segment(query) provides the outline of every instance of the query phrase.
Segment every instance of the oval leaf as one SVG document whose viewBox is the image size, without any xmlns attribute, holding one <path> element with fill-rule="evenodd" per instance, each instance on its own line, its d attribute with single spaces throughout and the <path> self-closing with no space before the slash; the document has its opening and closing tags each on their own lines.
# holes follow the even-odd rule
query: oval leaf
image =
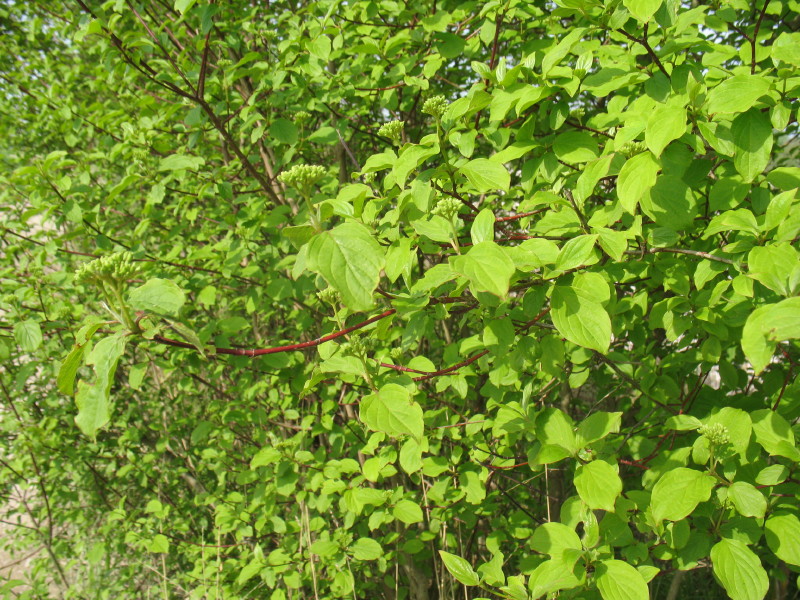
<svg viewBox="0 0 800 600">
<path fill-rule="evenodd" d="M 707 501 L 715 484 L 715 479 L 709 475 L 696 470 L 683 467 L 679 467 L 668 472 L 661 477 L 653 488 L 651 498 L 651 508 L 653 516 L 658 523 L 664 520 L 678 521 L 691 514 L 700 502 Z"/>
<path fill-rule="evenodd" d="M 344 223 L 331 230 L 316 235 L 308 245 L 307 262 L 308 268 L 321 274 L 329 284 L 341 294 L 344 304 L 349 308 L 356 311 L 368 310 L 374 303 L 372 295 L 378 284 L 380 273 L 385 261 L 384 251 L 366 227 L 357 223 Z"/>
<path fill-rule="evenodd" d="M 186 298 L 184 292 L 172 281 L 158 278 L 154 278 L 131 291 L 129 298 L 131 306 L 135 309 L 159 314 L 176 315 L 184 303 Z"/>
<path fill-rule="evenodd" d="M 609 315 L 600 303 L 590 300 L 579 294 L 571 287 L 558 285 L 553 288 L 551 299 L 551 312 L 553 323 L 559 332 L 568 340 L 580 346 L 596 350 L 602 353 L 607 353 L 611 339 L 611 323 Z"/>
<path fill-rule="evenodd" d="M 768 577 L 757 555 L 742 542 L 737 540 L 723 539 L 712 548 L 710 553 L 714 573 L 732 600 L 762 600 L 768 591 L 769 583 Z"/>
<path fill-rule="evenodd" d="M 482 193 L 499 190 L 508 192 L 510 185 L 510 176 L 508 172 L 502 164 L 486 159 L 476 159 L 470 161 L 459 168 L 460 172 L 465 175 L 476 191 Z"/>
<path fill-rule="evenodd" d="M 636 568 L 625 562 L 617 560 L 604 560 L 597 566 L 597 585 L 604 600 L 648 600 L 650 596 L 647 583 L 641 574 Z"/>
<path fill-rule="evenodd" d="M 602 460 L 596 460 L 578 467 L 576 473 L 574 483 L 580 497 L 591 509 L 598 509 L 613 512 L 616 499 L 622 491 L 623 485 L 617 471 L 613 466 Z"/>
<path fill-rule="evenodd" d="M 454 578 L 461 583 L 468 586 L 476 586 L 480 583 L 480 579 L 478 575 L 466 560 L 456 555 L 440 550 L 439 554 L 447 569 Z"/>
<path fill-rule="evenodd" d="M 386 433 L 394 437 L 407 434 L 420 441 L 424 433 L 423 412 L 419 404 L 413 401 L 407 389 L 397 384 L 386 384 L 376 393 L 362 399 L 360 409 L 360 419 L 372 430 Z"/>
</svg>

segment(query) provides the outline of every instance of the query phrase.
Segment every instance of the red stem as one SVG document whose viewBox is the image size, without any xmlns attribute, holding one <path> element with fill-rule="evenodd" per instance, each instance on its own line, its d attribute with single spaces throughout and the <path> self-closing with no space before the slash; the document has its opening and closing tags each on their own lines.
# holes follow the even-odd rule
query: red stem
<svg viewBox="0 0 800 600">
<path fill-rule="evenodd" d="M 423 381 L 452 372 L 470 364 L 486 354 L 490 351 L 488 349 L 480 352 L 474 355 L 468 359 L 450 367 L 423 375 L 422 376 L 413 378 L 414 381 Z"/>
<path fill-rule="evenodd" d="M 239 356 L 248 356 L 252 357 L 270 354 L 293 351 L 317 346 L 324 343 L 345 335 L 396 313 L 396 309 L 390 309 L 382 313 L 355 325 L 307 342 L 298 343 L 259 349 L 214 348 L 217 354 L 223 354 Z M 153 339 L 158 342 L 163 344 L 177 347 L 193 349 L 195 346 L 191 344 L 157 335 Z"/>
</svg>

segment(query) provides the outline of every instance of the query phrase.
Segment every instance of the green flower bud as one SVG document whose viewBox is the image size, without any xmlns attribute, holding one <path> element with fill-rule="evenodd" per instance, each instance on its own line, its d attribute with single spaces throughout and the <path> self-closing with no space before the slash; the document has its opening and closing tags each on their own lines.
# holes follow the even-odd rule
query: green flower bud
<svg viewBox="0 0 800 600">
<path fill-rule="evenodd" d="M 385 137 L 396 143 L 400 141 L 405 121 L 395 120 L 382 125 L 378 131 L 378 135 Z"/>
<path fill-rule="evenodd" d="M 448 105 L 446 98 L 442 95 L 438 95 L 425 101 L 422 108 L 422 112 L 433 116 L 436 118 L 440 118 L 445 111 Z"/>
<path fill-rule="evenodd" d="M 432 214 L 440 216 L 448 220 L 452 219 L 458 212 L 462 204 L 455 198 L 442 198 L 432 210 Z"/>
<path fill-rule="evenodd" d="M 302 110 L 296 112 L 294 116 L 296 122 L 303 122 L 308 120 L 311 118 L 311 114 L 306 111 Z"/>
<path fill-rule="evenodd" d="M 303 164 L 296 165 L 278 175 L 278 180 L 287 185 L 292 186 L 300 190 L 306 191 L 321 178 L 325 175 L 326 171 L 324 167 L 316 165 L 308 165 Z"/>
<path fill-rule="evenodd" d="M 635 155 L 645 151 L 647 148 L 644 142 L 627 142 L 620 148 L 620 152 L 629 158 Z"/>
<path fill-rule="evenodd" d="M 725 426 L 720 423 L 712 423 L 714 424 L 704 425 L 699 428 L 699 433 L 705 437 L 711 445 L 719 446 L 726 444 L 730 441 L 729 431 Z"/>
<path fill-rule="evenodd" d="M 340 295 L 338 291 L 333 288 L 329 287 L 317 293 L 317 296 L 321 302 L 334 305 L 340 301 Z"/>
<path fill-rule="evenodd" d="M 585 108 L 583 107 L 579 107 L 572 109 L 570 112 L 570 116 L 579 120 L 585 115 Z"/>
<path fill-rule="evenodd" d="M 353 336 L 349 341 L 349 353 L 356 356 L 363 356 L 366 352 L 367 348 L 364 339 L 359 337 Z"/>
<path fill-rule="evenodd" d="M 88 282 L 102 280 L 115 280 L 121 282 L 125 281 L 137 275 L 140 271 L 139 265 L 133 262 L 132 256 L 130 252 L 126 251 L 104 256 L 84 264 L 76 272 L 76 279 L 80 282 Z"/>
</svg>

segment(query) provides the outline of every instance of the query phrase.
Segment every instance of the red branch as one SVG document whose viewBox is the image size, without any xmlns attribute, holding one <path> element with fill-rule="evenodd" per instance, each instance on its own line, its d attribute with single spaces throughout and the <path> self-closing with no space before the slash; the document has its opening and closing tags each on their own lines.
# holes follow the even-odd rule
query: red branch
<svg viewBox="0 0 800 600">
<path fill-rule="evenodd" d="M 396 309 L 390 309 L 382 313 L 355 325 L 310 341 L 267 348 L 255 349 L 215 348 L 216 354 L 221 354 L 252 357 L 270 354 L 293 351 L 317 346 L 328 341 L 332 340 L 364 327 L 375 322 L 395 314 Z M 196 348 L 192 344 L 172 339 L 157 335 L 152 339 L 160 343 L 172 346 L 191 349 Z"/>
<path fill-rule="evenodd" d="M 476 354 L 466 360 L 444 369 L 413 378 L 414 381 L 423 381 L 455 371 L 474 362 L 483 356 L 488 354 L 489 350 L 487 349 Z"/>
</svg>

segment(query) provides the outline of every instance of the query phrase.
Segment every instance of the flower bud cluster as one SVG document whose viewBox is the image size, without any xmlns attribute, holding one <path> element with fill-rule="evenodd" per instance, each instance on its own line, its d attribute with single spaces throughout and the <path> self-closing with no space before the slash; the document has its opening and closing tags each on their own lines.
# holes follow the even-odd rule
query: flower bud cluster
<svg viewBox="0 0 800 600">
<path fill-rule="evenodd" d="M 130 252 L 124 251 L 118 253 L 107 255 L 84 264 L 77 270 L 76 275 L 77 281 L 109 280 L 124 281 L 130 279 L 140 272 L 140 266 L 134 263 Z"/>
<path fill-rule="evenodd" d="M 457 199 L 451 198 L 445 198 L 440 200 L 432 210 L 432 214 L 437 215 L 449 220 L 458 213 L 461 206 L 461 204 Z"/>
<path fill-rule="evenodd" d="M 378 131 L 378 135 L 388 138 L 394 142 L 398 142 L 400 141 L 405 121 L 395 120 L 382 125 Z"/>
<path fill-rule="evenodd" d="M 365 356 L 369 351 L 374 350 L 376 344 L 376 340 L 366 336 L 351 335 L 350 339 L 342 345 L 342 348 L 345 353 L 355 356 Z"/>
<path fill-rule="evenodd" d="M 422 109 L 422 113 L 431 115 L 437 118 L 441 117 L 445 111 L 448 105 L 446 98 L 442 95 L 438 95 L 430 98 L 424 102 Z"/>
<path fill-rule="evenodd" d="M 585 108 L 583 107 L 575 107 L 577 108 L 573 108 L 570 112 L 570 116 L 577 119 L 581 119 L 585 114 Z"/>
<path fill-rule="evenodd" d="M 302 110 L 295 112 L 294 117 L 296 122 L 303 122 L 308 120 L 311 118 L 311 114 L 306 111 Z"/>
<path fill-rule="evenodd" d="M 705 437 L 711 445 L 721 446 L 729 442 L 730 438 L 728 429 L 720 423 L 714 423 L 712 424 L 704 425 L 699 428 L 699 433 Z"/>
<path fill-rule="evenodd" d="M 644 142 L 627 142 L 620 148 L 620 152 L 629 158 L 635 155 L 645 151 L 647 148 Z"/>
<path fill-rule="evenodd" d="M 316 165 L 309 165 L 301 164 L 294 166 L 278 175 L 278 180 L 285 184 L 304 190 L 307 189 L 324 176 L 326 171 L 324 167 Z"/>
<path fill-rule="evenodd" d="M 335 304 L 339 302 L 341 297 L 338 291 L 333 288 L 329 287 L 317 293 L 317 296 L 321 302 L 329 304 Z"/>
</svg>

